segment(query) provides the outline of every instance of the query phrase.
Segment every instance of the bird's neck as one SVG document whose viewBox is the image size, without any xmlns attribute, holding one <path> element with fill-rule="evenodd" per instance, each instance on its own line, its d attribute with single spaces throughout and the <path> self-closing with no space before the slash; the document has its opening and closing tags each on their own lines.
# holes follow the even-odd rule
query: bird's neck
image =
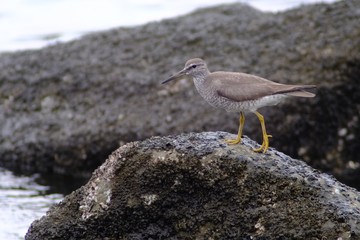
<svg viewBox="0 0 360 240">
<path fill-rule="evenodd" d="M 198 92 L 202 95 L 203 91 L 206 90 L 206 81 L 207 77 L 210 73 L 208 71 L 195 75 L 197 76 L 193 76 L 193 78 L 194 84 Z"/>
<path fill-rule="evenodd" d="M 198 82 L 196 83 L 202 84 L 206 81 L 206 77 L 211 73 L 207 70 L 205 71 L 197 72 L 196 74 L 192 76 L 193 79 L 195 83 Z"/>
</svg>

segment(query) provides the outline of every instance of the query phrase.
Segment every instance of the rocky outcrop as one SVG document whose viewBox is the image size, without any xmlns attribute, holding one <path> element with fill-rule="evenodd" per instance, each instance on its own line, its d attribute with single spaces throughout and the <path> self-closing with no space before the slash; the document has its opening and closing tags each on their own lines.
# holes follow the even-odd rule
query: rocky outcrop
<svg viewBox="0 0 360 240">
<path fill-rule="evenodd" d="M 193 133 L 167 137 L 156 137 L 140 142 L 128 143 L 111 154 L 104 164 L 97 169 L 88 183 L 65 198 L 62 202 L 55 206 L 42 218 L 32 224 L 26 236 L 26 240 L 45 239 L 351 239 L 360 239 L 360 193 L 355 190 L 340 183 L 329 175 L 318 172 L 301 161 L 293 159 L 271 148 L 266 154 L 255 153 L 250 149 L 257 147 L 254 142 L 245 137 L 242 145 L 226 145 L 224 139 L 236 136 L 221 132 L 208 132 L 197 134 Z"/>
<path fill-rule="evenodd" d="M 270 145 L 295 157 L 300 157 L 314 166 L 333 173 L 340 178 L 357 183 L 360 175 L 358 154 L 360 129 L 359 119 L 360 91 L 358 82 L 360 65 L 360 30 L 359 26 L 360 2 L 348 0 L 327 4 L 310 5 L 279 13 L 265 13 L 241 4 L 226 5 L 200 10 L 185 16 L 132 28 L 121 28 L 89 35 L 78 40 L 45 48 L 40 50 L 1 54 L 0 59 L 0 156 L 0 165 L 21 171 L 70 174 L 88 176 L 121 143 L 143 139 L 151 136 L 196 131 L 212 130 L 237 131 L 238 116 L 214 109 L 204 102 L 195 90 L 191 82 L 184 80 L 167 87 L 160 85 L 161 81 L 183 66 L 187 58 L 200 57 L 206 60 L 211 71 L 221 70 L 246 72 L 284 83 L 315 84 L 319 86 L 318 96 L 314 100 L 304 99 L 291 100 L 280 108 L 268 108 L 261 110 L 267 121 L 268 132 L 273 135 Z M 244 132 L 260 140 L 260 126 L 254 117 L 248 117 Z"/>
</svg>

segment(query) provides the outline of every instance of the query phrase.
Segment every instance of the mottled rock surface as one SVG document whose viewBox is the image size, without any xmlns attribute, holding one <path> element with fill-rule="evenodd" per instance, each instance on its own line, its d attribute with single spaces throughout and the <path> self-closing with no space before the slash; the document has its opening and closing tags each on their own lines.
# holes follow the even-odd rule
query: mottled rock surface
<svg viewBox="0 0 360 240">
<path fill-rule="evenodd" d="M 243 144 L 228 146 L 223 139 L 236 136 L 221 132 L 195 133 L 166 137 L 154 137 L 141 142 L 128 143 L 111 154 L 105 163 L 96 170 L 88 183 L 65 198 L 62 202 L 55 206 L 42 218 L 32 224 L 26 236 L 26 240 L 45 239 L 351 239 L 360 239 L 360 193 L 354 189 L 340 183 L 330 176 L 315 170 L 302 161 L 293 159 L 271 148 L 266 155 L 255 153 L 250 149 L 257 147 L 253 141 L 245 137 Z"/>
<path fill-rule="evenodd" d="M 360 113 L 360 30 L 359 26 L 360 10 L 360 1 L 347 0 L 334 3 L 304 6 L 284 12 L 274 13 L 262 12 L 241 4 L 226 5 L 200 10 L 185 16 L 130 28 L 121 28 L 92 34 L 75 41 L 35 51 L 0 54 L 0 165 L 15 170 L 35 172 L 71 174 L 75 176 L 88 176 L 121 143 L 143 139 L 156 135 L 178 134 L 183 132 L 211 130 L 237 131 L 238 116 L 214 109 L 201 99 L 190 81 L 183 80 L 165 87 L 160 82 L 182 67 L 187 59 L 200 56 L 206 60 L 211 71 L 221 70 L 249 72 L 281 83 L 316 84 L 320 87 L 316 99 L 292 99 L 280 108 L 268 108 L 261 110 L 265 117 L 269 133 L 273 135 L 270 145 L 294 157 L 300 157 L 315 167 L 332 173 L 346 182 L 359 183 Z M 244 131 L 259 141 L 261 136 L 257 117 L 249 116 Z"/>
</svg>

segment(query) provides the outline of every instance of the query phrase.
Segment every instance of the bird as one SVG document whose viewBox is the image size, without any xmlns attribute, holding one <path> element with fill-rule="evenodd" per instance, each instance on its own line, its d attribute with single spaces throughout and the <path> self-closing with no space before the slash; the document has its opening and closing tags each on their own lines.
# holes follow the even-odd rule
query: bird
<svg viewBox="0 0 360 240">
<path fill-rule="evenodd" d="M 202 97 L 213 107 L 224 109 L 229 112 L 233 112 L 240 113 L 238 133 L 236 139 L 226 139 L 225 142 L 229 144 L 236 144 L 241 143 L 242 132 L 245 122 L 245 113 L 254 113 L 258 118 L 261 125 L 263 141 L 261 147 L 253 149 L 256 152 L 261 152 L 266 153 L 269 147 L 269 140 L 272 136 L 267 133 L 265 125 L 265 121 L 263 115 L 258 112 L 259 108 L 276 105 L 289 97 L 300 97 L 311 98 L 316 96 L 314 92 L 316 85 L 292 85 L 277 83 L 258 76 L 240 72 L 228 72 L 224 71 L 210 72 L 205 61 L 200 58 L 194 58 L 187 61 L 183 69 L 160 83 L 164 84 L 171 81 L 186 77 L 192 79 L 197 90 Z"/>
</svg>

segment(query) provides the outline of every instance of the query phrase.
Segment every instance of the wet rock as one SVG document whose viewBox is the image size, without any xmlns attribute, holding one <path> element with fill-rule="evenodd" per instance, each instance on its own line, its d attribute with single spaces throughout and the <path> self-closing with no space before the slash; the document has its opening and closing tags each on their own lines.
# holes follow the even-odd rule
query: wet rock
<svg viewBox="0 0 360 240">
<path fill-rule="evenodd" d="M 360 239 L 360 192 L 340 183 L 330 176 L 315 170 L 302 161 L 293 159 L 286 155 L 271 148 L 266 154 L 259 154 L 252 151 L 256 144 L 245 136 L 242 144 L 230 146 L 224 143 L 224 138 L 231 138 L 236 136 L 223 132 L 186 133 L 178 136 L 155 137 L 139 142 L 128 143 L 111 154 L 104 164 L 97 169 L 88 183 L 65 198 L 62 202 L 55 206 L 41 219 L 33 222 L 26 236 L 26 240 L 39 239 L 325 239 Z"/>
<path fill-rule="evenodd" d="M 71 174 L 75 176 L 88 176 L 120 143 L 144 139 L 150 136 L 209 130 L 237 131 L 238 116 L 214 109 L 202 100 L 190 81 L 185 80 L 163 87 L 160 82 L 182 67 L 187 59 L 200 56 L 206 60 L 211 71 L 221 70 L 249 72 L 281 83 L 316 84 L 320 87 L 316 99 L 292 99 L 280 108 L 266 108 L 261 111 L 265 117 L 269 133 L 273 135 L 270 145 L 294 157 L 300 157 L 315 167 L 331 173 L 349 183 L 357 184 L 360 174 L 360 160 L 358 156 L 360 128 L 360 87 L 358 80 L 360 65 L 360 30 L 359 26 L 360 2 L 348 0 L 334 3 L 304 6 L 284 12 L 274 13 L 262 12 L 241 4 L 224 5 L 200 10 L 188 15 L 132 28 L 120 28 L 88 35 L 78 40 L 45 48 L 40 50 L 0 54 L 0 156 L 0 165 L 19 171 Z M 247 118 L 245 133 L 260 142 L 260 128 L 256 118 L 251 116 Z"/>
</svg>

